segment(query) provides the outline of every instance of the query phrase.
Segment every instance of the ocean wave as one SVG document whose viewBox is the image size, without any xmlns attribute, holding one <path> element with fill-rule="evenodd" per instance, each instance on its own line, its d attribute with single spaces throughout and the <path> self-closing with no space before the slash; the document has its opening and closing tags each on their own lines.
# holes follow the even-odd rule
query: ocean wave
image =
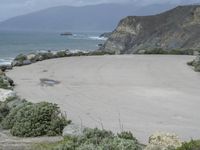
<svg viewBox="0 0 200 150">
<path fill-rule="evenodd" d="M 6 58 L 4 59 L 0 59 L 0 65 L 10 65 L 14 58 Z"/>
<path fill-rule="evenodd" d="M 104 37 L 94 36 L 90 36 L 89 39 L 96 40 L 103 40 L 103 41 L 108 39 Z"/>
</svg>

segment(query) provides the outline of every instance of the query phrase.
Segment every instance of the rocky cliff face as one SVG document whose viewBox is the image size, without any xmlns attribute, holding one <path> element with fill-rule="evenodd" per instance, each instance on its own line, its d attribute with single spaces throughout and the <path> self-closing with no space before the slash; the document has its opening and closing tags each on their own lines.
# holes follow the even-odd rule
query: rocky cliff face
<svg viewBox="0 0 200 150">
<path fill-rule="evenodd" d="M 167 51 L 174 49 L 178 49 L 182 50 L 189 49 L 200 49 L 200 5 L 192 5 L 190 6 L 180 6 L 173 9 L 164 13 L 152 16 L 130 16 L 125 18 L 121 20 L 117 28 L 113 31 L 111 35 L 102 48 L 104 50 L 113 51 L 119 54 L 123 54 L 140 53 L 145 51 L 152 50 L 157 48 L 161 48 Z"/>
</svg>

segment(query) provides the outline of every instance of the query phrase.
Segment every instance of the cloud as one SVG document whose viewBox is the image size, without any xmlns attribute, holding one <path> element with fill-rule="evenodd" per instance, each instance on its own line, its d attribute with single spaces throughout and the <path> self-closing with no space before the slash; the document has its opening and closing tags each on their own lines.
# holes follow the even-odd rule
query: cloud
<svg viewBox="0 0 200 150">
<path fill-rule="evenodd" d="M 182 4 L 196 3 L 200 3 L 200 0 L 0 0 L 0 21 L 4 20 L 11 17 L 28 13 L 35 11 L 36 11 L 50 7 L 60 6 L 61 5 L 78 6 L 89 5 L 93 4 L 110 3 L 133 3 L 137 5 L 143 5 L 160 4 L 164 3 L 177 4 L 177 5 Z"/>
</svg>

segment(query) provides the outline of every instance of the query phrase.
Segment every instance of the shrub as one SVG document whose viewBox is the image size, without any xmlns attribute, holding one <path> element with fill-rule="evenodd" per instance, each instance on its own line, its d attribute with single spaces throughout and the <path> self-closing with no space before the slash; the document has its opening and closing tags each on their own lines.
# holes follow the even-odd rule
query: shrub
<svg viewBox="0 0 200 150">
<path fill-rule="evenodd" d="M 141 148 L 136 141 L 133 140 L 123 139 L 116 137 L 112 139 L 107 139 L 107 138 L 103 140 L 103 142 L 99 145 L 100 149 L 101 150 L 103 149 L 108 150 L 141 150 Z"/>
<path fill-rule="evenodd" d="M 52 149 L 55 150 L 140 150 L 142 149 L 140 145 L 141 144 L 138 144 L 137 140 L 133 140 L 136 138 L 132 138 L 130 132 L 124 132 L 123 135 L 129 135 L 127 136 L 122 136 L 126 138 L 120 138 L 119 137 L 114 135 L 111 131 L 102 130 L 95 128 L 96 129 L 92 129 L 86 128 L 88 129 L 85 129 L 83 134 L 82 136 L 74 137 L 67 137 L 65 140 L 65 142 L 59 144 Z M 131 138 L 129 139 L 125 139 L 127 138 Z"/>
<path fill-rule="evenodd" d="M 157 49 L 148 50 L 143 53 L 145 54 L 167 54 L 169 53 L 161 48 L 157 48 Z"/>
<path fill-rule="evenodd" d="M 3 119 L 4 118 L 8 115 L 10 110 L 6 103 L 2 102 L 0 102 L 0 123 Z"/>
<path fill-rule="evenodd" d="M 200 64 L 196 64 L 194 67 L 196 72 L 200 72 Z"/>
<path fill-rule="evenodd" d="M 97 144 L 101 143 L 104 138 L 113 138 L 114 136 L 114 135 L 111 131 L 101 130 L 97 128 L 93 129 L 86 128 L 83 132 L 83 136 L 78 139 L 82 142 L 85 142 L 90 143 Z"/>
<path fill-rule="evenodd" d="M 59 57 L 57 58 L 62 57 L 66 57 L 67 55 L 66 51 L 59 51 L 56 53 L 56 57 Z"/>
<path fill-rule="evenodd" d="M 200 140 L 195 140 L 197 141 L 193 140 L 189 141 L 191 142 L 187 142 L 183 143 L 181 147 L 177 148 L 177 150 L 200 150 Z"/>
<path fill-rule="evenodd" d="M 4 129 L 11 129 L 11 134 L 15 136 L 26 137 L 32 137 L 46 135 L 52 136 L 61 134 L 63 129 L 69 122 L 62 116 L 58 106 L 56 104 L 46 103 L 48 102 L 43 102 L 35 104 L 30 103 L 26 102 L 28 103 L 24 103 L 24 104 L 12 109 L 11 110 L 10 112 L 2 122 L 2 125 Z"/>
<path fill-rule="evenodd" d="M 98 50 L 94 51 L 89 52 L 88 56 L 89 55 L 114 55 L 116 53 L 111 51 L 105 51 Z"/>
<path fill-rule="evenodd" d="M 161 48 L 157 48 L 155 49 L 147 50 L 143 53 L 146 54 L 164 54 L 179 55 L 193 55 L 193 50 L 189 49 L 184 50 L 180 49 L 174 49 L 168 50 L 164 50 Z"/>
<path fill-rule="evenodd" d="M 5 80 L 0 77 L 0 88 L 6 89 L 10 89 L 10 87 L 9 83 L 5 81 Z"/>
<path fill-rule="evenodd" d="M 24 100 L 19 99 L 19 97 L 15 96 L 10 96 L 12 97 L 8 97 L 4 102 L 0 102 L 0 123 L 2 122 L 4 118 L 6 118 L 10 112 L 10 110 L 16 107 L 17 105 L 20 106 L 20 104 L 27 102 Z"/>
<path fill-rule="evenodd" d="M 200 72 L 200 62 L 195 60 L 191 61 L 187 63 L 189 66 L 193 66 L 195 71 L 198 72 Z"/>
<path fill-rule="evenodd" d="M 195 61 L 194 60 L 186 63 L 188 64 L 186 65 L 193 66 L 194 66 Z"/>
<path fill-rule="evenodd" d="M 21 104 L 23 105 L 17 106 L 15 108 L 11 109 L 8 115 L 3 119 L 1 124 L 4 130 L 5 129 L 11 129 L 14 125 L 17 119 L 17 117 L 16 117 L 19 110 L 28 105 L 32 105 L 32 103 L 30 103 L 26 102 L 26 103 Z"/>
<path fill-rule="evenodd" d="M 179 55 L 193 55 L 193 51 L 195 50 L 188 49 L 184 50 L 178 49 L 174 49 L 170 51 L 170 54 Z"/>
<path fill-rule="evenodd" d="M 120 132 L 122 133 L 118 133 L 117 136 L 122 139 L 124 139 L 133 140 L 137 142 L 137 140 L 133 135 L 131 132 Z"/>
<path fill-rule="evenodd" d="M 50 59 L 54 57 L 52 53 L 50 52 L 45 52 L 43 53 L 39 53 L 39 54 L 42 58 L 42 60 Z"/>
<path fill-rule="evenodd" d="M 27 56 L 23 54 L 19 54 L 14 60 L 21 62 L 25 61 L 26 59 L 27 61 Z"/>
</svg>

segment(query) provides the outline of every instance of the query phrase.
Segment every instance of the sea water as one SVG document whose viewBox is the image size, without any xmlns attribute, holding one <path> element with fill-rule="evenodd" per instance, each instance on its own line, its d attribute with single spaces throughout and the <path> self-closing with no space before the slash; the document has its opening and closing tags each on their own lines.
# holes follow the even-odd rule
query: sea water
<svg viewBox="0 0 200 150">
<path fill-rule="evenodd" d="M 0 31 L 0 64 L 6 64 L 10 63 L 13 59 L 13 58 L 22 53 L 25 54 L 42 50 L 61 50 L 68 49 L 73 51 L 74 50 L 79 50 L 90 51 L 98 49 L 98 44 L 102 44 L 104 43 L 106 39 L 104 38 L 100 38 L 99 35 L 103 33 L 101 32 L 74 32 L 72 36 L 62 36 L 61 37 L 60 32 L 43 32 L 13 31 Z"/>
</svg>

